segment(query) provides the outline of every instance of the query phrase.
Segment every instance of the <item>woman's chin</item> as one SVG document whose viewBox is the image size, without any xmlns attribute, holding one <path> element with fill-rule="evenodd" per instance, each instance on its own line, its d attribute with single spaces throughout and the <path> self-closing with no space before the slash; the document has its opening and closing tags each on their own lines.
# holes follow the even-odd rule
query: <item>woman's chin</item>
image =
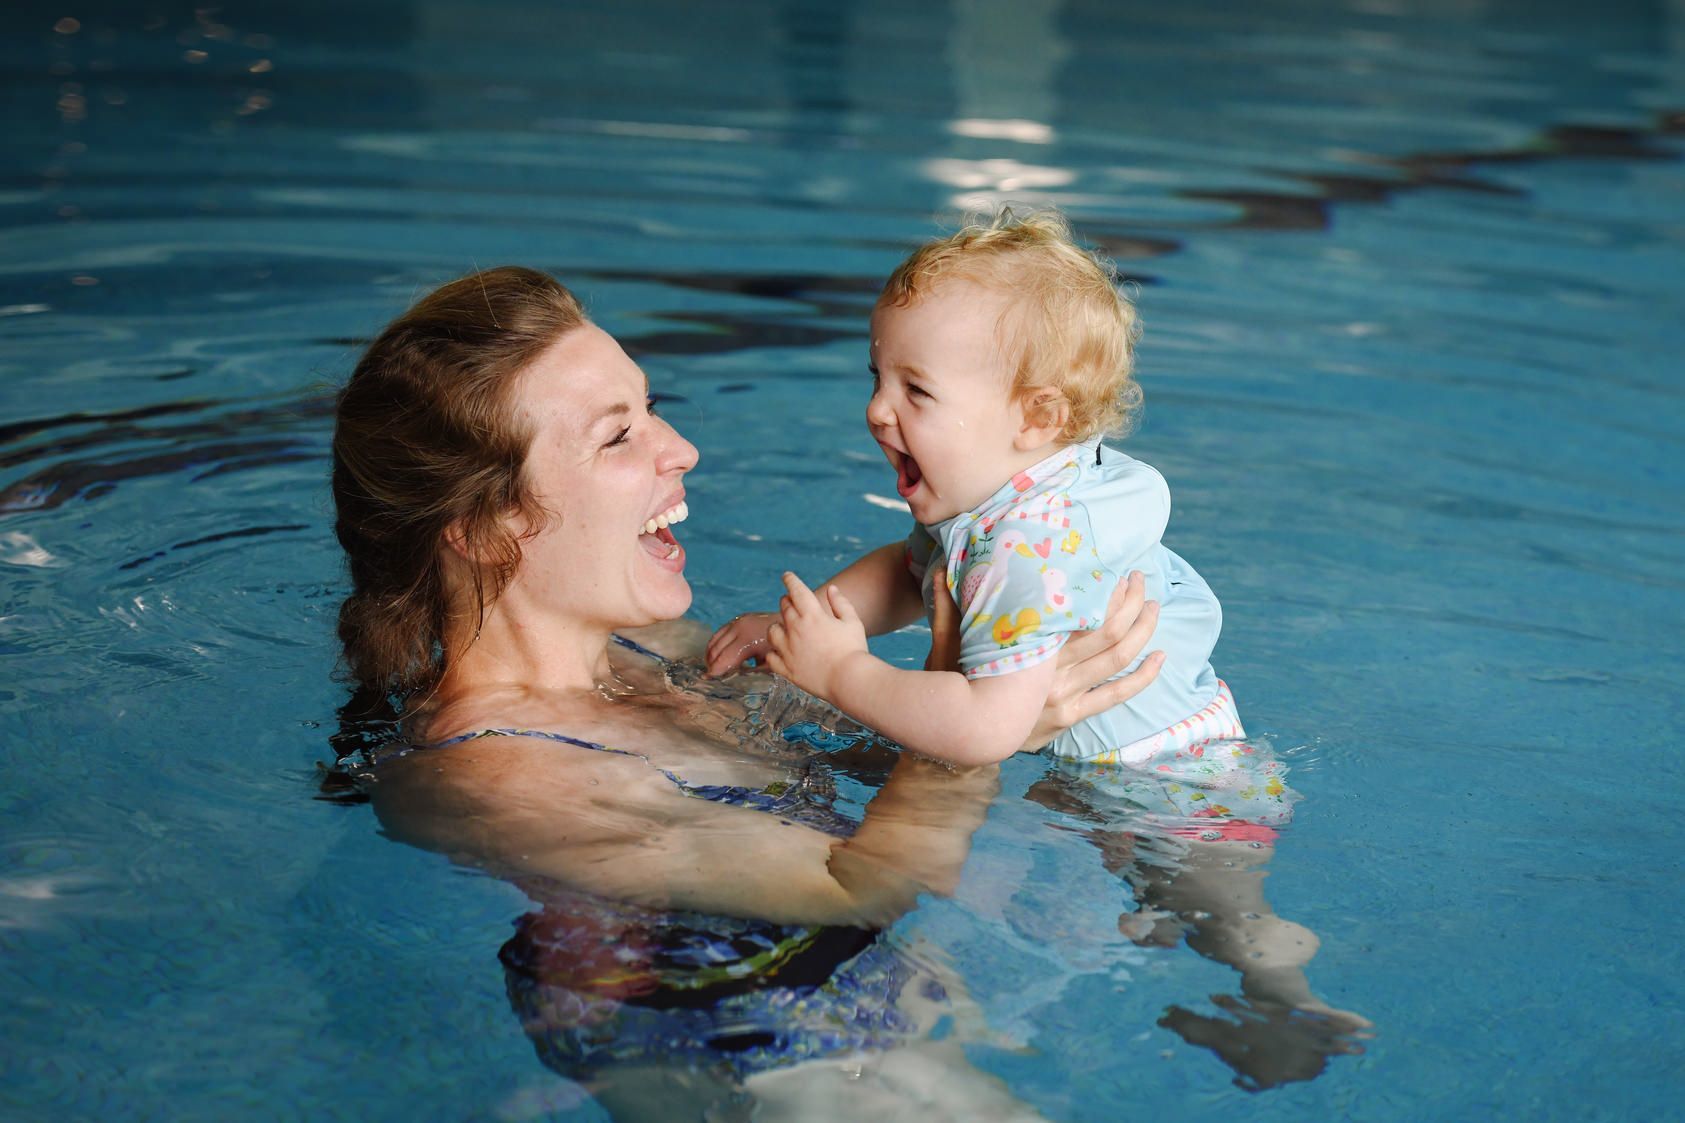
<svg viewBox="0 0 1685 1123">
<path fill-rule="evenodd" d="M 692 604 L 693 594 L 690 586 L 682 571 L 668 571 L 661 572 L 658 578 L 640 581 L 640 605 L 651 618 L 648 622 L 657 622 L 681 618 Z"/>
<path fill-rule="evenodd" d="M 683 548 L 669 532 L 663 530 L 659 536 L 647 535 L 640 539 L 641 549 L 633 568 L 633 591 L 639 608 L 654 622 L 679 618 L 689 609 L 693 594 L 684 572 L 688 556 Z"/>
</svg>

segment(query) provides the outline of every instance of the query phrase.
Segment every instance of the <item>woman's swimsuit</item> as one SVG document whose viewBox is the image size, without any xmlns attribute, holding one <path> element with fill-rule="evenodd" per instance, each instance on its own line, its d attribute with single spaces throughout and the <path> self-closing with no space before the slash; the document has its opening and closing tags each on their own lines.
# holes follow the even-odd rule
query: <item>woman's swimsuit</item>
<svg viewBox="0 0 1685 1123">
<path fill-rule="evenodd" d="M 656 912 L 579 893 L 549 897 L 542 909 L 523 915 L 499 954 L 511 1004 L 543 1063 L 574 1080 L 588 1081 L 612 1066 L 646 1063 L 715 1072 L 739 1081 L 754 1073 L 825 1056 L 891 1049 L 917 1035 L 920 1027 L 900 1009 L 902 992 L 918 974 L 906 958 L 870 931 L 851 927 L 812 928 L 694 914 Z M 926 997 L 941 1000 L 940 986 L 926 977 Z"/>
<path fill-rule="evenodd" d="M 905 957 L 872 931 L 854 927 L 810 927 L 651 909 L 567 889 L 545 887 L 543 906 L 515 921 L 516 932 L 499 950 L 510 1001 L 543 1063 L 570 1078 L 587 1081 L 606 1067 L 645 1062 L 712 1070 L 737 1081 L 761 1071 L 824 1056 L 893 1048 L 919 1033 L 919 1026 L 899 1008 L 903 988 L 920 975 Z M 691 784 L 669 770 L 650 763 L 685 796 L 761 811 L 841 838 L 851 834 L 857 823 L 832 808 L 834 790 L 822 758 L 808 758 L 796 779 L 756 787 Z M 524 735 L 578 748 L 646 759 L 643 754 L 545 730 L 492 728 L 405 750 L 439 749 L 489 737 Z M 784 729 L 784 736 L 823 751 L 837 746 L 837 735 L 805 721 Z M 921 979 L 926 999 L 943 1000 L 941 985 L 926 976 Z M 622 646 L 669 664 L 659 654 L 616 636 Z"/>
</svg>

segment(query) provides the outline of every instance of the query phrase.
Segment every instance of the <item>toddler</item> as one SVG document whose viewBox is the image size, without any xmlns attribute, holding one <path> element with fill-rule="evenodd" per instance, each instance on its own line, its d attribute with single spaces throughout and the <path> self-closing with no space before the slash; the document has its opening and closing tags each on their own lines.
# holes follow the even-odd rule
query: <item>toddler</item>
<svg viewBox="0 0 1685 1123">
<path fill-rule="evenodd" d="M 1203 756 L 1208 742 L 1244 737 L 1232 698 L 1208 661 L 1222 624 L 1219 603 L 1197 571 L 1160 542 L 1171 510 L 1168 489 L 1156 469 L 1099 444 L 1100 434 L 1121 427 L 1141 397 L 1132 375 L 1136 317 L 1109 264 L 1080 249 L 1057 213 L 1003 213 L 918 249 L 889 279 L 872 315 L 870 354 L 873 391 L 865 416 L 916 522 L 909 537 L 859 558 L 816 594 L 788 573 L 782 613 L 741 616 L 716 633 L 708 652 L 715 672 L 764 649 L 771 668 L 856 719 L 922 754 L 966 766 L 998 762 L 1024 746 L 1052 685 L 1056 653 L 1072 633 L 1098 626 L 1111 591 L 1132 569 L 1141 571 L 1161 613 L 1150 646 L 1165 652 L 1158 679 L 1133 698 L 1071 728 L 1048 746 L 1057 757 L 1154 769 L 1167 759 Z M 935 610 L 937 595 L 951 596 L 960 616 L 958 659 L 946 668 L 903 670 L 869 655 L 866 640 Z"/>
</svg>

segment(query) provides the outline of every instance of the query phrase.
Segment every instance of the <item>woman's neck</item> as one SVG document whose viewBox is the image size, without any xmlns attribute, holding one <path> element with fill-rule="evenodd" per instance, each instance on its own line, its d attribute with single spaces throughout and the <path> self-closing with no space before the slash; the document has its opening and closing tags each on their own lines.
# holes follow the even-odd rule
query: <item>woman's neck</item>
<svg viewBox="0 0 1685 1123">
<path fill-rule="evenodd" d="M 447 631 L 446 646 L 452 653 L 441 688 L 458 697 L 516 686 L 533 692 L 558 693 L 592 692 L 611 676 L 607 651 L 612 632 L 606 627 L 586 625 L 576 621 L 546 617 L 527 607 L 510 606 L 501 599 L 486 612 L 486 619 L 475 629 L 470 617 Z"/>
</svg>

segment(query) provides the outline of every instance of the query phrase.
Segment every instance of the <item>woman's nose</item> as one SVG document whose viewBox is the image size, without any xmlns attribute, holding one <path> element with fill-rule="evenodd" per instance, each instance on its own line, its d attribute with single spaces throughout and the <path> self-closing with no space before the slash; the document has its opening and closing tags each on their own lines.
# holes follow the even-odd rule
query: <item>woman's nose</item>
<svg viewBox="0 0 1685 1123">
<path fill-rule="evenodd" d="M 660 472 L 688 471 L 697 465 L 699 458 L 699 453 L 695 446 L 686 439 L 669 423 L 663 422 L 669 434 L 663 443 L 658 455 L 658 467 Z"/>
</svg>

